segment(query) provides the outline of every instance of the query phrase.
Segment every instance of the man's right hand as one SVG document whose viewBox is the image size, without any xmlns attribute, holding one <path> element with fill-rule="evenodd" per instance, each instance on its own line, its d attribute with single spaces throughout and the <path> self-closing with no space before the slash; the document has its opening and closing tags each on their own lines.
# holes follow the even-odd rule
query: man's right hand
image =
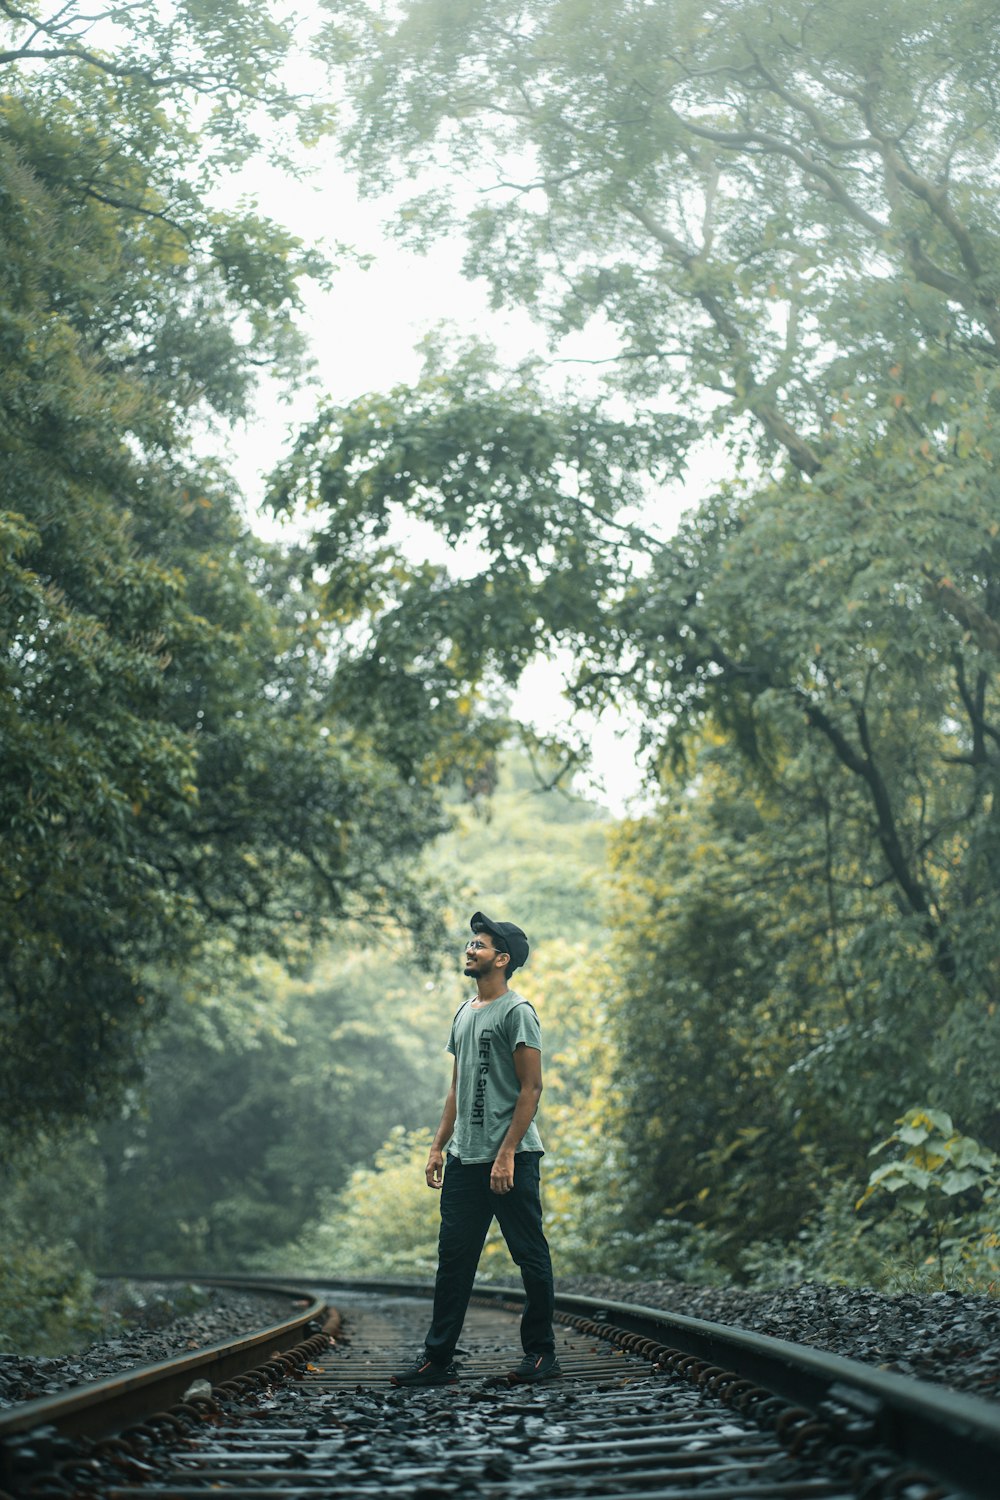
<svg viewBox="0 0 1000 1500">
<path fill-rule="evenodd" d="M 444 1169 L 444 1154 L 440 1150 L 432 1149 L 429 1155 L 425 1171 L 427 1185 L 431 1188 L 439 1190 L 442 1185 Z"/>
</svg>

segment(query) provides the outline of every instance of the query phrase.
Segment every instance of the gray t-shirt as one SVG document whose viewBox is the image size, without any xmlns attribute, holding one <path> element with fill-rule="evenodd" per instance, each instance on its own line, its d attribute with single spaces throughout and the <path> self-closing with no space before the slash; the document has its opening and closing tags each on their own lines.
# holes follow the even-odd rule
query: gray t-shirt
<svg viewBox="0 0 1000 1500">
<path fill-rule="evenodd" d="M 447 1149 L 464 1163 L 493 1162 L 509 1126 L 520 1090 L 513 1057 L 519 1043 L 541 1050 L 541 1035 L 537 1015 L 530 1003 L 510 989 L 504 994 L 481 1008 L 473 1008 L 471 1000 L 464 1003 L 453 1020 L 447 1050 L 457 1059 L 457 1107 L 455 1131 Z M 516 1150 L 520 1152 L 543 1152 L 537 1126 L 532 1122 Z"/>
</svg>

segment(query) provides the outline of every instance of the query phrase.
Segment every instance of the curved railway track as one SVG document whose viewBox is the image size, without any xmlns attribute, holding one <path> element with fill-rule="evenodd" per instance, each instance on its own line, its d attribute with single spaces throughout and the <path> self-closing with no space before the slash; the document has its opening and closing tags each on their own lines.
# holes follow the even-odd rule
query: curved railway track
<svg viewBox="0 0 1000 1500">
<path fill-rule="evenodd" d="M 485 1290 L 475 1299 L 463 1336 L 460 1385 L 419 1391 L 396 1391 L 387 1376 L 419 1349 L 427 1322 L 427 1286 L 371 1282 L 282 1288 L 301 1303 L 286 1322 L 189 1356 L 0 1413 L 0 1499 L 43 1500 L 56 1496 L 95 1500 L 180 1500 L 213 1494 L 259 1500 L 388 1495 L 403 1500 L 532 1500 L 535 1496 L 627 1500 L 640 1495 L 672 1500 L 878 1499 L 1000 1498 L 1000 1407 L 792 1344 L 655 1310 L 570 1296 L 558 1297 L 559 1351 L 565 1377 L 536 1387 L 510 1385 L 505 1374 L 518 1357 L 516 1316 L 521 1307 L 509 1292 Z M 228 1284 L 246 1288 L 263 1284 L 230 1278 Z"/>
</svg>

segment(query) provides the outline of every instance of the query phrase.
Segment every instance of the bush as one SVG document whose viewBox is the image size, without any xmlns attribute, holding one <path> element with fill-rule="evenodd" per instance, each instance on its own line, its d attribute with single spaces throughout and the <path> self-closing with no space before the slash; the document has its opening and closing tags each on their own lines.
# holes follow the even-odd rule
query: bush
<svg viewBox="0 0 1000 1500">
<path fill-rule="evenodd" d="M 739 1279 L 751 1286 L 762 1289 L 814 1282 L 848 1286 L 866 1286 L 890 1290 L 889 1281 L 901 1262 L 902 1248 L 895 1230 L 884 1224 L 860 1219 L 854 1209 L 857 1185 L 829 1176 L 822 1205 L 806 1219 L 796 1236 L 789 1240 L 758 1241 L 748 1246 L 738 1257 Z"/>
<path fill-rule="evenodd" d="M 935 1286 L 994 1291 L 1000 1277 L 1000 1157 L 977 1140 L 959 1133 L 947 1112 L 918 1106 L 895 1121 L 897 1129 L 869 1153 L 876 1156 L 892 1148 L 892 1155 L 871 1172 L 866 1190 L 856 1204 L 859 1210 L 869 1205 L 888 1216 Z"/>
<path fill-rule="evenodd" d="M 438 1196 L 425 1185 L 424 1168 L 432 1137 L 430 1130 L 409 1132 L 398 1126 L 377 1153 L 372 1166 L 354 1169 L 344 1190 L 327 1200 L 321 1212 L 320 1223 L 291 1248 L 298 1268 L 318 1275 L 427 1277 L 435 1272 L 438 1223 Z"/>
<path fill-rule="evenodd" d="M 893 1134 L 873 1148 L 872 1155 L 893 1154 L 874 1169 L 860 1198 L 857 1186 L 830 1173 L 824 1185 L 823 1204 L 805 1223 L 794 1240 L 754 1243 L 740 1255 L 739 1271 L 752 1286 L 769 1287 L 812 1281 L 854 1286 L 869 1286 L 890 1293 L 948 1290 L 992 1294 L 1000 1290 L 1000 1162 L 986 1147 L 956 1131 L 949 1115 L 942 1111 L 918 1108 L 901 1117 Z"/>
<path fill-rule="evenodd" d="M 432 1136 L 430 1131 L 408 1132 L 398 1127 L 377 1154 L 373 1166 L 354 1170 L 345 1190 L 328 1201 L 320 1224 L 291 1249 L 297 1266 L 310 1274 L 428 1278 L 436 1273 L 439 1197 L 425 1185 L 424 1168 Z M 713 1258 L 712 1239 L 695 1226 L 667 1221 L 637 1235 L 621 1227 L 619 1210 L 607 1192 L 583 1195 L 573 1187 L 569 1172 L 554 1166 L 548 1179 L 542 1178 L 546 1233 L 551 1243 L 556 1276 L 593 1273 L 715 1284 L 724 1279 Z M 500 1232 L 494 1223 L 481 1258 L 479 1272 L 483 1278 L 509 1279 L 517 1275 Z"/>
<path fill-rule="evenodd" d="M 105 1317 L 96 1299 L 96 1280 L 92 1273 L 80 1268 L 80 1251 L 70 1242 L 54 1246 L 6 1238 L 0 1242 L 0 1350 L 6 1353 L 53 1355 L 70 1352 L 100 1333 Z"/>
</svg>

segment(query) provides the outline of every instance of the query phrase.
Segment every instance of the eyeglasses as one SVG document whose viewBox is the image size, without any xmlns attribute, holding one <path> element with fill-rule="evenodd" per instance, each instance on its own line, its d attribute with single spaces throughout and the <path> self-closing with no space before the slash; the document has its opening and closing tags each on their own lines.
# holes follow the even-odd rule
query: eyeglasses
<svg viewBox="0 0 1000 1500">
<path fill-rule="evenodd" d="M 467 952 L 491 951 L 490 945 L 484 943 L 480 941 L 467 943 L 465 950 Z M 492 951 L 496 951 L 494 948 Z"/>
</svg>

